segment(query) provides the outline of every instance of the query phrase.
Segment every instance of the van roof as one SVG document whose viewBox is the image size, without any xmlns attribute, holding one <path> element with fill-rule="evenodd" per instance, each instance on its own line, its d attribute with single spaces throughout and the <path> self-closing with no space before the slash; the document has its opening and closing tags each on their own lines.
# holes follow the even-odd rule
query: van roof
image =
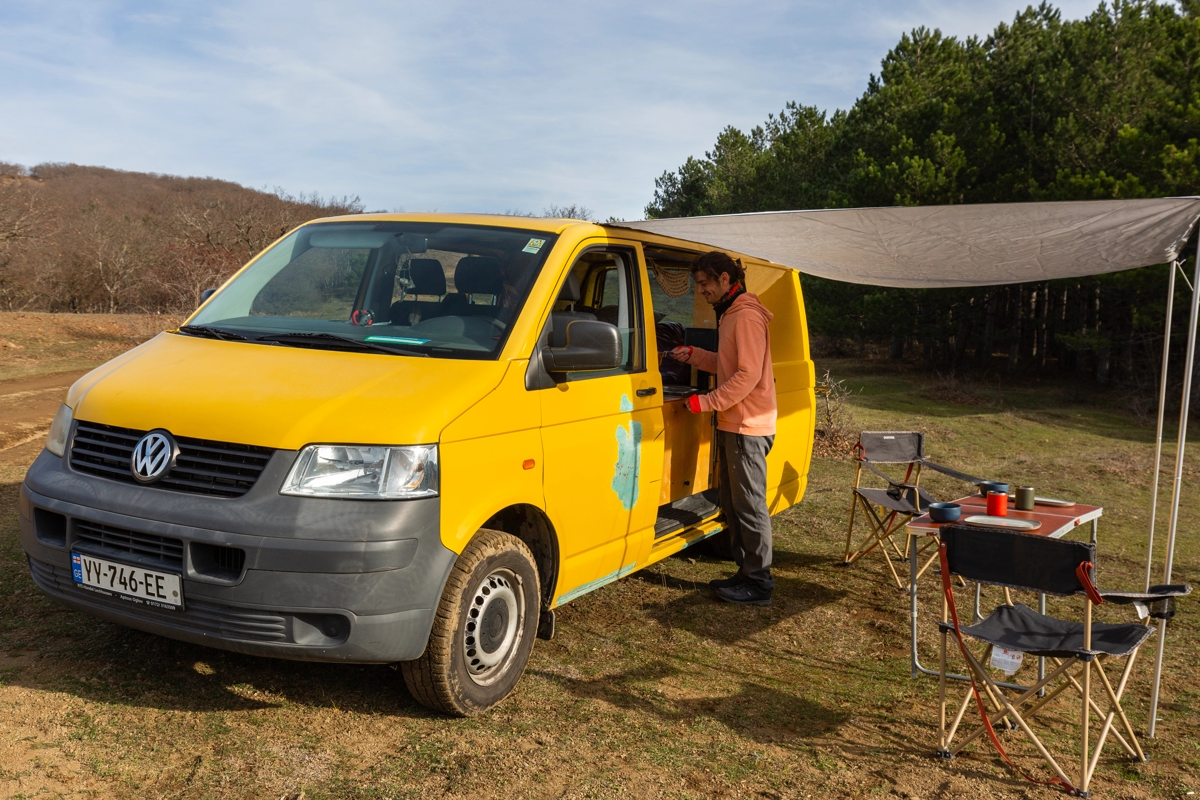
<svg viewBox="0 0 1200 800">
<path fill-rule="evenodd" d="M 532 217 L 496 214 L 446 213 L 434 212 L 430 213 L 374 213 L 338 216 L 315 219 L 311 223 L 358 221 L 401 222 L 434 222 L 438 223 L 479 225 L 560 234 L 570 228 L 593 228 L 596 235 L 628 236 L 635 231 L 624 223 L 609 225 L 576 219 Z M 652 231 L 637 231 L 638 239 L 666 247 L 695 251 L 704 251 L 713 247 L 695 241 Z M 727 249 L 731 255 L 757 263 L 775 266 L 770 260 Z"/>
<path fill-rule="evenodd" d="M 341 221 L 435 222 L 454 224 L 468 224 L 541 231 L 549 233 L 560 233 L 567 228 L 576 225 L 584 225 L 600 228 L 598 224 L 582 220 L 518 216 L 497 214 L 437 213 L 370 213 L 322 218 L 311 222 L 318 223 Z"/>
</svg>

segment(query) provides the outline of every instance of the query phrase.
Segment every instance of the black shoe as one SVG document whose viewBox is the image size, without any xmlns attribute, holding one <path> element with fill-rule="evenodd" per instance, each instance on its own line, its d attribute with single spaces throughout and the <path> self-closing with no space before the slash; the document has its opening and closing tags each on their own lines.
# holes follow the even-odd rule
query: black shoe
<svg viewBox="0 0 1200 800">
<path fill-rule="evenodd" d="M 709 582 L 709 587 L 715 590 L 734 587 L 745 583 L 745 577 L 738 573 L 732 576 L 727 578 L 713 580 Z"/>
<path fill-rule="evenodd" d="M 735 586 L 716 589 L 716 597 L 725 602 L 743 605 L 768 606 L 771 604 L 771 592 L 760 588 L 750 583 L 742 583 Z"/>
</svg>

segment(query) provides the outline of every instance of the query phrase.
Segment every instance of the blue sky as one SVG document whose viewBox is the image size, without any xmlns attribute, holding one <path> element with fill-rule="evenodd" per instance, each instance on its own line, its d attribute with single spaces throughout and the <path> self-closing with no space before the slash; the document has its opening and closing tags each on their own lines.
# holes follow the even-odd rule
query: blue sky
<svg viewBox="0 0 1200 800">
<path fill-rule="evenodd" d="M 986 34 L 1026 5 L 1015 0 L 895 0 L 759 2 L 514 2 L 496 3 L 430 2 L 147 2 L 3 0 L 0 14 L 0 162 L 73 162 L 132 170 L 225 178 L 250 186 L 334 195 L 360 195 L 368 209 L 539 212 L 551 204 L 582 203 L 602 218 L 640 219 L 658 175 L 709 148 L 726 124 L 749 129 L 792 100 L 830 110 L 850 107 L 899 35 L 921 24 L 960 37 Z M 1057 3 L 1066 18 L 1086 17 L 1099 1 Z"/>
</svg>

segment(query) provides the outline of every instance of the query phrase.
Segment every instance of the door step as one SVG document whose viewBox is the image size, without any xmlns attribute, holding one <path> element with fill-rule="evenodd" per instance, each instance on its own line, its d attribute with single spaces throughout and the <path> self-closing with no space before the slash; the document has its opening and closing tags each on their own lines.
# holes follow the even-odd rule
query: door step
<svg viewBox="0 0 1200 800">
<path fill-rule="evenodd" d="M 657 540 L 693 526 L 714 515 L 719 511 L 718 494 L 717 489 L 711 489 L 659 507 L 655 528 L 655 539 Z"/>
</svg>

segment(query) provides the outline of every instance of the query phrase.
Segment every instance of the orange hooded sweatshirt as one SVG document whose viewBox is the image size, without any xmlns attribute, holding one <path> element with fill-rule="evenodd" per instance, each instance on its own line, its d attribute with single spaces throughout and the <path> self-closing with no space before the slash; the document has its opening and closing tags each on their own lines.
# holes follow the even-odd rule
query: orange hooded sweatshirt
<svg viewBox="0 0 1200 800">
<path fill-rule="evenodd" d="M 754 294 L 746 293 L 738 296 L 721 317 L 718 327 L 718 349 L 716 353 L 698 348 L 694 349 L 689 363 L 704 371 L 717 374 L 717 388 L 708 394 L 698 396 L 702 412 L 717 411 L 717 430 L 756 436 L 770 436 L 776 433 L 777 410 L 768 327 L 773 315 Z"/>
</svg>

